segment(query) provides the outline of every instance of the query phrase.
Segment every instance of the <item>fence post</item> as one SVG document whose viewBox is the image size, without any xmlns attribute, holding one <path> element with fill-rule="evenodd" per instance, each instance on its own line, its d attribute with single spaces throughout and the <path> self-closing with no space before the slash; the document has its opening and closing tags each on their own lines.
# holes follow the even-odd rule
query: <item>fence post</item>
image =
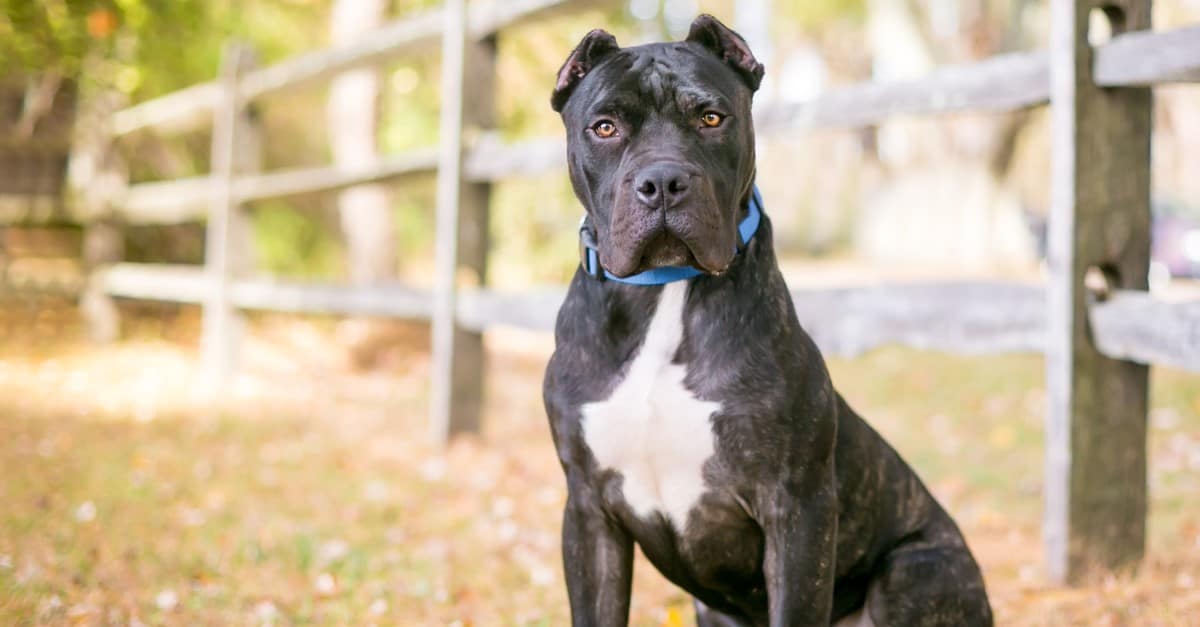
<svg viewBox="0 0 1200 627">
<path fill-rule="evenodd" d="M 128 185 L 128 169 L 121 156 L 109 127 L 109 118 L 125 100 L 111 89 L 93 87 L 90 91 L 80 90 L 80 99 L 67 169 L 67 200 L 73 213 L 84 221 L 82 259 L 86 277 L 79 304 L 89 338 L 97 342 L 112 342 L 120 336 L 120 314 L 115 301 L 108 293 L 104 284 L 104 269 L 122 260 L 124 249 L 124 234 L 121 223 L 114 215 L 116 206 Z M 96 60 L 90 58 L 84 61 L 89 71 Z"/>
<path fill-rule="evenodd" d="M 124 251 L 124 234 L 119 223 L 107 218 L 93 219 L 85 223 L 82 250 L 83 263 L 87 278 L 80 299 L 80 309 L 85 320 L 88 336 L 91 341 L 101 343 L 113 342 L 119 338 L 121 333 L 120 314 L 115 301 L 108 293 L 104 281 L 104 269 L 122 260 Z"/>
<path fill-rule="evenodd" d="M 1148 370 L 1145 366 L 1103 357 L 1094 345 L 1088 329 L 1087 307 L 1098 295 L 1085 286 L 1085 277 L 1102 280 L 1114 288 L 1146 290 L 1149 254 L 1151 97 L 1149 88 L 1100 89 L 1092 81 L 1093 54 L 1087 36 L 1092 9 L 1104 10 L 1114 34 L 1150 28 L 1150 0 L 1052 0 L 1052 25 L 1050 46 L 1053 156 L 1052 161 L 1052 206 L 1049 226 L 1048 291 L 1046 470 L 1044 534 L 1049 578 L 1057 582 L 1077 582 L 1091 569 L 1114 569 L 1136 564 L 1144 553 L 1147 504 L 1146 435 Z"/>
<path fill-rule="evenodd" d="M 434 440 L 445 443 L 455 433 L 478 432 L 480 428 L 484 362 L 483 339 L 481 333 L 464 330 L 457 325 L 455 297 L 458 282 L 461 278 L 480 286 L 486 282 L 487 269 L 489 184 L 467 182 L 462 169 L 462 136 L 464 123 L 479 131 L 494 126 L 494 107 L 495 39 L 491 38 L 467 44 L 465 31 L 466 9 L 464 0 L 449 0 L 444 8 L 442 99 L 437 215 L 437 264 L 434 291 L 431 391 L 431 429 Z"/>
<path fill-rule="evenodd" d="M 453 391 L 448 435 L 463 432 L 478 433 L 482 426 L 482 409 L 486 359 L 482 332 L 456 327 L 452 371 Z M 458 270 L 456 277 L 480 288 L 486 285 L 488 276 L 489 231 L 491 183 L 469 181 L 463 175 L 460 186 Z M 477 41 L 467 41 L 464 83 L 464 125 L 470 134 L 478 136 L 495 127 L 494 93 L 496 53 L 496 35 Z"/>
<path fill-rule="evenodd" d="M 222 95 L 214 110 L 211 151 L 211 196 L 205 243 L 205 270 L 210 284 L 203 305 L 201 351 L 206 385 L 214 392 L 223 392 L 235 371 L 244 320 L 231 301 L 232 281 L 245 272 L 252 260 L 251 235 L 246 218 L 234 194 L 233 185 L 235 174 L 257 168 L 261 153 L 261 142 L 252 113 L 238 92 L 239 77 L 255 64 L 253 51 L 246 45 L 233 43 L 226 46 L 223 54 L 220 79 Z"/>
</svg>

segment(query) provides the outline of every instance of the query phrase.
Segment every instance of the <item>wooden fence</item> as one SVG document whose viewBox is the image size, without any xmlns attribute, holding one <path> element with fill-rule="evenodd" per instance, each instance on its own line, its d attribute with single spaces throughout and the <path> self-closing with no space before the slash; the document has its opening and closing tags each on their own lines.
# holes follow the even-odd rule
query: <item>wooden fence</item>
<svg viewBox="0 0 1200 627">
<path fill-rule="evenodd" d="M 561 138 L 507 145 L 491 134 L 496 38 L 504 27 L 551 13 L 607 4 L 580 0 L 510 0 L 467 11 L 463 0 L 447 0 L 445 8 L 394 23 L 350 45 L 308 53 L 259 69 L 245 48 L 229 49 L 219 79 L 119 111 L 110 120 L 114 137 L 152 128 L 162 133 L 212 123 L 212 172 L 205 177 L 133 185 L 106 203 L 107 213 L 90 223 L 88 245 L 95 270 L 85 302 L 101 334 L 113 334 L 111 296 L 203 304 L 205 364 L 215 383 L 226 381 L 235 366 L 240 311 L 254 309 L 432 319 L 433 324 L 432 423 L 435 438 L 478 428 L 482 367 L 481 330 L 499 324 L 550 330 L 562 292 L 506 293 L 486 289 L 487 210 L 490 181 L 563 168 L 565 151 Z M 1047 283 L 1042 287 L 1007 283 L 940 283 L 794 292 L 800 320 L 826 352 L 851 355 L 888 343 L 975 354 L 1021 351 L 1045 353 L 1049 404 L 1046 421 L 1045 542 L 1050 576 L 1072 581 L 1090 567 L 1115 568 L 1139 561 L 1145 545 L 1147 364 L 1165 364 L 1200 372 L 1200 302 L 1167 303 L 1149 295 L 1151 85 L 1200 79 L 1200 26 L 1162 33 L 1150 31 L 1150 0 L 1051 0 L 1053 21 L 1048 51 L 997 56 L 979 63 L 943 68 L 918 81 L 851 86 L 830 91 L 810 103 L 777 105 L 758 116 L 759 131 L 875 125 L 891 116 L 966 111 L 1007 111 L 1052 103 L 1053 171 Z M 252 276 L 245 265 L 244 203 L 266 198 L 335 189 L 432 170 L 438 173 L 435 288 L 430 292 L 398 285 L 361 287 L 305 284 Z M 254 99 L 353 68 L 388 61 L 441 39 L 443 52 L 441 147 L 385 157 L 368 168 L 317 167 L 264 173 L 255 171 L 257 130 L 248 106 Z M 121 223 L 164 223 L 206 219 L 208 232 L 207 262 L 202 268 L 126 264 L 113 257 Z M 1112 40 L 1094 47 L 1087 42 L 1092 11 L 1102 11 L 1112 26 Z M 458 292 L 454 276 L 467 267 L 483 288 Z M 461 145 L 464 125 L 485 131 L 469 146 Z"/>
</svg>

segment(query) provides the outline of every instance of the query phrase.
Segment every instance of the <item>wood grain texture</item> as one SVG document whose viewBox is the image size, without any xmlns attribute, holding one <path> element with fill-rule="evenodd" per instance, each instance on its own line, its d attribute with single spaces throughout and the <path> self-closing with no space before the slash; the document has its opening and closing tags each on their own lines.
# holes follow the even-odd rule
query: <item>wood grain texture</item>
<svg viewBox="0 0 1200 627">
<path fill-rule="evenodd" d="M 792 290 L 795 306 L 802 325 L 826 354 L 854 357 L 881 346 L 896 344 L 924 349 L 976 355 L 1015 352 L 1041 352 L 1044 346 L 1045 318 L 1044 291 L 1035 285 L 1001 282 L 939 282 L 922 284 L 900 284 L 838 289 Z"/>
<path fill-rule="evenodd" d="M 1175 82 L 1200 82 L 1200 25 L 1163 32 L 1130 32 L 1115 37 L 1095 50 L 1094 77 L 1096 84 L 1107 87 L 1128 86 L 1145 86 Z"/>
<path fill-rule="evenodd" d="M 967 111 L 990 112 L 1009 111 L 1047 103 L 1049 95 L 1048 61 L 1045 53 L 1018 53 L 998 56 L 976 63 L 943 67 L 920 79 L 890 83 L 866 83 L 833 89 L 808 102 L 776 105 L 756 112 L 756 127 L 760 130 L 856 127 L 876 124 L 898 115 L 920 115 Z"/>
<path fill-rule="evenodd" d="M 1048 574 L 1054 581 L 1077 581 L 1092 569 L 1108 570 L 1137 564 L 1144 552 L 1146 511 L 1146 458 L 1147 368 L 1141 364 L 1111 359 L 1100 353 L 1089 335 L 1088 314 L 1089 295 L 1083 280 L 1090 267 L 1107 269 L 1115 289 L 1146 290 L 1149 255 L 1151 92 L 1141 88 L 1101 89 L 1092 82 L 1092 50 L 1087 41 L 1088 16 L 1093 8 L 1120 6 L 1121 19 L 1114 21 L 1114 34 L 1147 29 L 1151 25 L 1149 0 L 1115 2 L 1051 0 L 1052 202 L 1048 240 L 1048 285 L 1046 469 L 1044 529 Z"/>
<path fill-rule="evenodd" d="M 1091 332 L 1098 349 L 1108 357 L 1148 364 L 1161 364 L 1200 373 L 1200 301 L 1182 302 L 1168 302 L 1160 300 L 1145 292 L 1133 290 L 1123 290 L 1115 293 L 1103 301 L 1095 303 L 1089 309 Z"/>
</svg>

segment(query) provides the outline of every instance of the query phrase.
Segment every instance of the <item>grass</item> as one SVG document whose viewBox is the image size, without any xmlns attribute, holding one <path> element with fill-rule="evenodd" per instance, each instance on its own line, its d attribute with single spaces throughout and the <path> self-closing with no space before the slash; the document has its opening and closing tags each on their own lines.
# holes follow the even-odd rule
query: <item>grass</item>
<svg viewBox="0 0 1200 627">
<path fill-rule="evenodd" d="M 540 404 L 540 376 L 548 348 L 546 338 L 508 334 L 490 336 L 487 432 L 439 452 L 425 441 L 426 349 L 421 329 L 401 329 L 382 371 L 364 374 L 344 367 L 334 323 L 271 317 L 257 320 L 234 402 L 215 406 L 196 394 L 195 319 L 143 317 L 132 339 L 106 348 L 83 344 L 71 309 L 8 307 L 0 319 L 0 624 L 262 624 L 567 625 L 557 532 L 565 491 Z M 1135 573 L 1097 578 L 1087 586 L 1060 589 L 1046 584 L 1040 565 L 1041 421 L 1041 360 L 1027 355 L 977 359 L 887 348 L 855 361 L 830 362 L 838 388 L 914 465 L 960 522 L 985 569 L 1000 625 L 1185 625 L 1200 614 L 1200 417 L 1200 382 L 1195 375 L 1156 370 L 1153 378 L 1151 538 L 1147 562 Z M 691 625 L 688 598 L 638 561 L 633 625 Z"/>
</svg>

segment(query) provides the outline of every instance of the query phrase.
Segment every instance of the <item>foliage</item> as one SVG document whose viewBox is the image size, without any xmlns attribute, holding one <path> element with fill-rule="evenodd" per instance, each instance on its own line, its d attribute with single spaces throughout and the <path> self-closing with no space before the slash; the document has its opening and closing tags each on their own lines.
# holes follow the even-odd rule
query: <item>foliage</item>
<svg viewBox="0 0 1200 627">
<path fill-rule="evenodd" d="M 253 43 L 268 59 L 311 45 L 313 34 L 323 14 L 324 1 L 309 0 L 121 0 L 0 0 L 0 65 L 29 73 L 52 72 L 114 86 L 137 100 L 213 78 L 224 40 L 237 36 Z M 87 65 L 89 57 L 107 62 Z"/>
<path fill-rule="evenodd" d="M 257 260 L 262 269 L 273 274 L 297 277 L 324 277 L 336 274 L 341 258 L 336 238 L 328 236 L 326 226 L 310 212 L 300 211 L 279 200 L 258 204 L 253 213 L 253 226 L 256 244 Z"/>
<path fill-rule="evenodd" d="M 116 88 L 134 103 L 214 78 L 223 44 L 232 37 L 253 44 L 264 64 L 325 45 L 330 0 L 0 0 L 0 67 L 19 67 L 32 72 L 52 71 Z M 609 7 L 519 26 L 500 37 L 496 102 L 498 127 L 508 139 L 558 134 L 562 126 L 546 104 L 551 80 L 566 53 L 587 30 L 601 24 L 625 43 L 636 43 L 642 30 L 629 16 L 624 2 Z M 561 177 L 514 182 L 494 197 L 492 225 L 498 244 L 493 254 L 493 266 L 525 269 L 504 274 L 555 283 L 568 276 L 574 265 L 573 224 L 581 209 Z M 266 270 L 307 276 L 338 274 L 338 235 L 327 198 L 281 200 L 255 209 L 256 232 Z M 384 104 L 380 130 L 381 148 L 387 155 L 437 143 L 440 65 L 436 46 L 383 69 Z M 261 103 L 268 123 L 266 169 L 328 162 L 323 114 L 324 89 L 317 86 Z M 139 137 L 124 142 L 131 154 L 135 180 L 203 174 L 208 138 L 195 134 L 178 138 Z M 399 183 L 394 194 L 403 266 L 420 269 L 429 247 L 432 200 L 431 180 Z M 816 0 L 803 3 L 776 2 L 774 9 L 792 23 L 815 24 L 834 17 L 855 19 L 862 14 L 863 1 Z M 441 5 L 441 0 L 391 0 L 390 15 L 397 18 Z M 730 21 L 734 16 L 733 0 L 705 0 L 693 3 L 696 10 L 713 12 Z M 304 215 L 287 215 L 294 208 Z"/>
<path fill-rule="evenodd" d="M 108 41 L 116 28 L 117 17 L 114 4 L 107 0 L 47 0 L 40 2 L 25 0 L 0 0 L 0 67 L 27 71 L 52 70 L 71 75 L 78 71 L 82 57 L 94 41 Z"/>
</svg>

